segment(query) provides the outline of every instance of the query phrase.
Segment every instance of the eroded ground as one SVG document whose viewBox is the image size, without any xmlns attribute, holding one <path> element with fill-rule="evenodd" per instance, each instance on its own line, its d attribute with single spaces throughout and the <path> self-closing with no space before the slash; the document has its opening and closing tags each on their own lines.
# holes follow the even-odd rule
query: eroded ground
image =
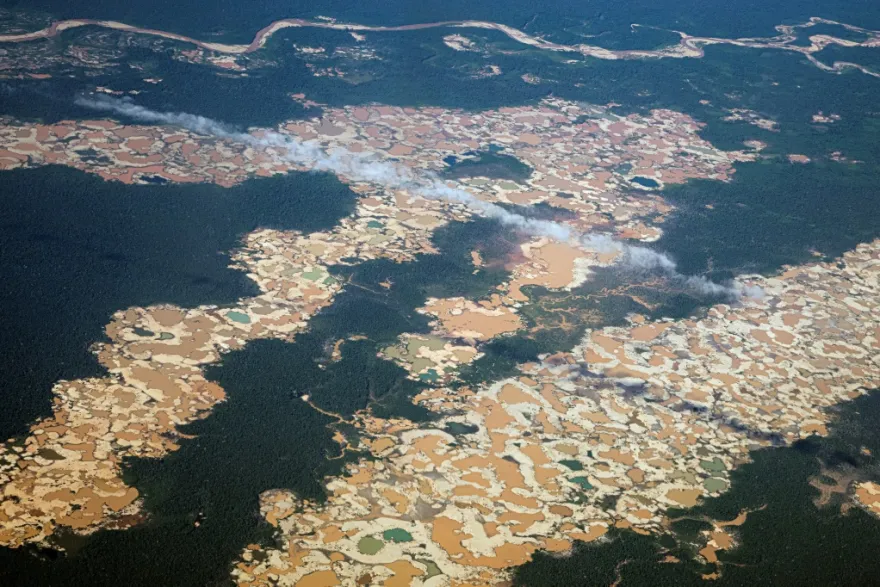
<svg viewBox="0 0 880 587">
<path fill-rule="evenodd" d="M 573 351 L 547 356 L 542 362 L 521 365 L 521 375 L 474 390 L 440 388 L 424 392 L 414 400 L 445 416 L 430 428 L 409 428 L 363 416 L 358 425 L 384 442 L 372 448 L 381 459 L 352 466 L 347 476 L 327 483 L 332 498 L 324 508 L 303 507 L 289 493 L 272 491 L 263 497 L 267 519 L 281 529 L 283 549 L 267 551 L 256 564 L 253 552 L 246 551 L 236 574 L 241 584 L 294 583 L 319 571 L 345 585 L 364 577 L 392 579 L 402 564 L 416 575 L 411 584 L 446 584 L 447 579 L 427 581 L 434 566 L 455 585 L 493 585 L 506 579 L 505 569 L 524 563 L 536 549 L 567 550 L 574 540 L 595 540 L 611 526 L 651 532 L 664 526 L 666 508 L 692 506 L 703 496 L 725 491 L 730 470 L 747 459 L 749 450 L 826 432 L 826 407 L 856 397 L 880 382 L 880 366 L 876 361 L 880 340 L 876 293 L 880 278 L 880 243 L 874 242 L 845 255 L 842 262 L 792 268 L 776 278 L 755 279 L 767 294 L 763 300 L 735 306 L 717 305 L 702 320 L 650 323 L 635 315 L 630 326 L 591 331 Z M 731 538 L 718 527 L 702 553 L 712 563 L 715 551 L 729 547 Z M 855 491 L 861 503 L 875 510 L 877 489 L 865 483 Z M 403 534 L 412 538 L 398 541 L 388 536 Z"/>
<path fill-rule="evenodd" d="M 60 382 L 55 388 L 55 417 L 33 425 L 31 437 L 3 448 L 3 543 L 15 545 L 47 537 L 60 525 L 87 532 L 113 519 L 135 520 L 137 492 L 119 481 L 119 461 L 126 456 L 160 456 L 175 446 L 174 426 L 199 417 L 223 397 L 222 390 L 204 380 L 201 369 L 219 359 L 221 353 L 261 337 L 293 337 L 316 311 L 330 302 L 343 285 L 328 274 L 328 266 L 379 258 L 410 261 L 418 253 L 432 253 L 431 232 L 450 221 L 468 219 L 468 209 L 387 190 L 382 185 L 352 184 L 360 196 L 356 212 L 332 231 L 308 235 L 262 230 L 245 236 L 235 264 L 257 282 L 264 293 L 228 309 L 205 307 L 186 310 L 168 307 L 120 310 L 106 330 L 111 342 L 97 345 L 94 351 L 112 376 L 88 381 Z M 640 219 L 659 215 L 669 210 L 659 197 L 638 197 L 609 191 L 627 181 L 621 173 L 609 170 L 626 162 L 635 169 L 664 181 L 682 181 L 688 177 L 727 178 L 732 171 L 730 155 L 712 148 L 695 134 L 699 126 L 687 117 L 667 111 L 656 111 L 650 119 L 614 116 L 605 110 L 558 101 L 531 107 L 479 113 L 377 106 L 326 111 L 324 117 L 285 125 L 280 130 L 331 149 L 339 144 L 351 151 L 373 150 L 412 167 L 439 169 L 445 156 L 502 144 L 536 169 L 527 185 L 471 181 L 468 188 L 487 200 L 519 204 L 541 201 L 575 212 L 574 222 L 580 227 L 598 226 L 649 238 L 659 233 Z M 50 125 L 8 125 L 2 128 L 0 158 L 5 168 L 51 164 L 66 164 L 114 181 L 147 183 L 207 181 L 229 186 L 254 177 L 297 170 L 280 152 L 264 151 L 167 127 L 125 126 L 107 119 Z M 492 326 L 483 337 L 517 329 L 516 316 L 510 308 L 501 304 Z M 564 198 L 557 195 L 560 188 L 573 191 Z M 450 309 L 447 322 L 455 321 Z"/>
<path fill-rule="evenodd" d="M 714 307 L 704 319 L 652 323 L 633 314 L 628 327 L 591 330 L 576 348 L 519 367 L 520 375 L 476 389 L 433 387 L 413 400 L 442 416 L 431 428 L 359 414 L 352 420 L 376 458 L 353 465 L 344 477 L 328 480 L 328 504 L 301 503 L 282 488 L 264 494 L 262 513 L 279 531 L 279 548 L 255 554 L 255 544 L 245 550 L 233 574 L 240 584 L 489 585 L 505 580 L 510 567 L 526 562 L 536 549 L 564 551 L 576 540 L 596 540 L 612 525 L 644 532 L 662 529 L 667 507 L 693 505 L 701 496 L 726 490 L 728 474 L 754 447 L 825 432 L 825 407 L 853 397 L 877 383 L 879 243 L 874 242 L 847 254 L 841 263 L 795 267 L 775 279 L 753 278 L 766 292 L 763 300 Z M 459 204 L 430 200 L 340 176 L 360 196 L 355 212 L 332 230 L 309 234 L 263 229 L 244 236 L 233 262 L 259 285 L 262 294 L 230 306 L 121 308 L 106 329 L 109 342 L 95 344 L 95 354 L 110 374 L 104 378 L 57 383 L 53 417 L 33 424 L 30 434 L 0 447 L 0 543 L 13 546 L 46 541 L 60 526 L 82 533 L 141 521 L 137 490 L 122 483 L 119 464 L 124 457 L 160 457 L 179 445 L 178 425 L 207 415 L 225 393 L 202 374 L 226 352 L 259 338 L 291 339 L 347 285 L 331 275 L 332 266 L 383 258 L 401 262 L 435 252 L 430 237 L 448 222 L 469 220 L 474 212 Z M 563 221 L 576 229 L 647 241 L 658 239 L 669 207 L 655 191 L 632 191 L 635 178 L 661 186 L 694 178 L 729 180 L 733 161 L 754 159 L 754 153 L 719 151 L 698 136 L 699 124 L 682 114 L 660 109 L 647 116 L 620 116 L 605 108 L 551 99 L 537 105 L 482 112 L 373 106 L 325 110 L 322 117 L 280 125 L 278 131 L 334 149 L 373 153 L 422 172 L 443 172 L 445 157 L 467 158 L 499 146 L 534 170 L 526 180 L 466 178 L 454 183 L 481 199 L 510 206 L 544 205 L 565 213 Z M 107 119 L 51 125 L 10 123 L 0 131 L 0 162 L 4 169 L 60 163 L 126 183 L 211 182 L 230 187 L 249 178 L 299 170 L 278 149 L 263 150 L 168 127 L 128 126 Z M 615 257 L 539 237 L 521 243 L 511 261 L 511 278 L 484 299 L 428 298 L 420 311 L 432 319 L 432 333 L 405 333 L 381 355 L 406 367 L 414 378 L 439 384 L 452 380 L 460 367 L 479 358 L 482 344 L 523 329 L 520 312 L 530 285 L 560 291 L 590 279 L 590 268 L 612 264 Z M 861 501 L 869 508 L 874 495 L 865 487 Z M 484 261 L 473 253 L 475 272 Z"/>
</svg>

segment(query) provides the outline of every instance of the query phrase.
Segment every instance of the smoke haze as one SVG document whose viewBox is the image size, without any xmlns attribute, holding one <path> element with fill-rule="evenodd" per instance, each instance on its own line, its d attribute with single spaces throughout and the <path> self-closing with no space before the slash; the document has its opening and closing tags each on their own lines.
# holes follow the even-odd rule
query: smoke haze
<svg viewBox="0 0 880 587">
<path fill-rule="evenodd" d="M 120 99 L 99 95 L 77 97 L 75 103 L 82 107 L 122 115 L 141 122 L 179 126 L 194 132 L 245 144 L 253 148 L 263 150 L 271 148 L 287 161 L 310 170 L 331 172 L 351 180 L 379 184 L 387 188 L 407 191 L 424 197 L 463 205 L 504 225 L 530 235 L 547 237 L 562 242 L 573 242 L 593 251 L 619 253 L 617 263 L 635 271 L 659 273 L 683 287 L 705 296 L 736 298 L 743 296 L 761 298 L 760 288 L 747 287 L 734 283 L 720 285 L 700 276 L 687 276 L 678 272 L 674 261 L 667 255 L 642 246 L 628 244 L 606 235 L 582 234 L 559 222 L 530 218 L 510 211 L 496 204 L 483 201 L 468 192 L 448 185 L 434 174 L 427 172 L 417 176 L 407 168 L 380 159 L 375 155 L 355 153 L 339 147 L 326 152 L 317 144 L 269 130 L 253 134 L 242 132 L 226 124 L 201 116 L 187 113 L 154 111 L 136 104 L 130 99 Z"/>
</svg>

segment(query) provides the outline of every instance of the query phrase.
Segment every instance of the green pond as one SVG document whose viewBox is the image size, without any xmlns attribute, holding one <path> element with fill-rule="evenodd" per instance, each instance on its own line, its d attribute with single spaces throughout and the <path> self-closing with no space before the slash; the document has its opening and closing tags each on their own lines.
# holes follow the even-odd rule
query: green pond
<svg viewBox="0 0 880 587">
<path fill-rule="evenodd" d="M 728 483 L 724 480 L 712 477 L 704 480 L 703 485 L 707 491 L 712 492 L 717 492 L 725 490 L 728 486 Z"/>
<path fill-rule="evenodd" d="M 419 375 L 419 380 L 426 382 L 434 382 L 438 380 L 439 376 L 437 372 L 433 368 L 428 370 L 428 371 L 424 373 Z"/>
<path fill-rule="evenodd" d="M 383 538 L 388 541 L 395 542 L 410 542 L 413 540 L 413 536 L 405 530 L 400 528 L 394 528 L 383 531 Z"/>
<path fill-rule="evenodd" d="M 725 464 L 717 456 L 711 460 L 700 460 L 700 466 L 705 470 L 713 472 L 721 472 L 726 470 Z"/>
<path fill-rule="evenodd" d="M 425 559 L 416 559 L 416 561 L 425 565 L 426 567 L 426 574 L 423 580 L 427 580 L 435 576 L 443 574 L 442 572 L 434 561 Z"/>
<path fill-rule="evenodd" d="M 595 487 L 588 481 L 587 477 L 580 476 L 578 477 L 574 477 L 569 480 L 579 485 L 582 489 L 586 490 L 590 490 Z"/>
<path fill-rule="evenodd" d="M 360 539 L 358 543 L 358 550 L 363 554 L 370 555 L 374 555 L 381 551 L 385 543 L 377 538 L 371 536 L 367 536 Z"/>
<path fill-rule="evenodd" d="M 248 324 L 252 321 L 249 316 L 241 312 L 235 311 L 229 311 L 226 315 L 229 319 L 242 324 Z"/>
</svg>

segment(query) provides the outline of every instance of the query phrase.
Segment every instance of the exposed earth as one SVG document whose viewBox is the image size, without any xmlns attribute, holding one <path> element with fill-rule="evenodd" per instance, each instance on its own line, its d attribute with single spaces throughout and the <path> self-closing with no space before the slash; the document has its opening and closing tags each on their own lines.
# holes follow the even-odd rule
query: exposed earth
<svg viewBox="0 0 880 587">
<path fill-rule="evenodd" d="M 51 172 L 134 191 L 209 186 L 228 191 L 289 176 L 323 174 L 352 200 L 338 218 L 308 220 L 327 203 L 312 197 L 297 229 L 260 221 L 224 250 L 229 271 L 246 279 L 239 296 L 188 305 L 161 298 L 114 307 L 87 346 L 91 376 L 65 375 L 52 383 L 41 411 L 20 418 L 23 432 L 0 444 L 0 538 L 10 583 L 23 582 L 36 560 L 51 578 L 68 564 L 91 568 L 61 582 L 87 583 L 108 552 L 89 553 L 90 542 L 167 523 L 175 528 L 166 547 L 198 548 L 200 532 L 227 523 L 195 506 L 181 518 L 157 515 L 154 505 L 174 500 L 175 485 L 132 474 L 139 462 L 178 464 L 223 404 L 238 410 L 216 375 L 263 340 L 318 349 L 292 371 L 286 401 L 320 415 L 328 438 L 309 447 L 327 467 L 301 471 L 320 488 L 314 496 L 283 485 L 260 487 L 249 530 L 228 534 L 226 566 L 197 575 L 211 583 L 278 585 L 492 586 L 527 581 L 529 563 L 617 545 L 623 536 L 660 541 L 667 564 L 700 581 L 725 581 L 729 553 L 742 547 L 748 524 L 776 506 L 768 501 L 721 518 L 695 512 L 736 492 L 736 473 L 762 453 L 832 439 L 840 411 L 880 389 L 880 258 L 878 161 L 865 155 L 880 129 L 880 106 L 870 113 L 856 103 L 810 104 L 800 123 L 731 92 L 704 96 L 690 108 L 574 99 L 568 91 L 466 108 L 395 99 L 327 103 L 304 91 L 283 91 L 288 116 L 234 128 L 178 106 L 174 96 L 181 80 L 164 79 L 161 68 L 172 62 L 213 77 L 213 83 L 249 83 L 293 55 L 317 82 L 363 84 L 388 57 L 376 39 L 439 33 L 424 40 L 472 84 L 508 77 L 509 59 L 549 60 L 561 68 L 608 61 L 660 64 L 682 59 L 710 62 L 726 50 L 798 57 L 796 75 L 819 85 L 854 79 L 877 92 L 880 32 L 818 16 L 776 26 L 776 36 L 696 36 L 679 32 L 650 48 L 575 42 L 564 29 L 540 32 L 482 19 L 379 26 L 321 17 L 275 19 L 245 44 L 111 20 L 66 19 L 9 10 L 0 30 L 2 77 L 11 84 L 4 99 L 12 103 L 77 80 L 76 104 L 38 117 L 15 109 L 0 113 L 0 180 Z M 865 515 L 880 528 L 880 470 L 866 440 L 857 461 L 821 462 L 822 474 L 810 477 L 816 513 L 839 507 L 839 517 Z M 833 229 L 850 239 L 833 247 L 809 213 L 787 211 L 725 190 L 756 192 L 765 177 L 839 176 L 856 201 L 842 197 Z M 809 243 L 780 261 L 749 230 L 725 221 L 751 212 L 758 231 Z M 529 61 L 508 83 L 564 85 L 562 68 L 532 75 Z M 664 247 L 683 242 L 705 266 L 688 274 Z M 33 231 L 16 244 L 30 254 L 63 235 Z M 0 218 L 12 235 L 30 223 L 11 211 Z M 806 208 L 824 206 L 838 194 L 803 193 Z M 368 356 L 354 376 L 331 379 L 357 357 Z M 26 305 L 27 293 L 13 281 L 7 299 Z M 749 253 L 705 244 L 713 233 Z M 126 221 L 165 230 L 137 213 L 134 203 Z M 237 446 L 234 431 L 225 443 L 246 461 L 251 447 Z M 690 535 L 675 524 L 693 519 L 704 525 Z M 313 35 L 292 45 L 284 35 L 306 29 Z M 638 20 L 631 29 L 673 30 Z M 588 75 L 579 69 L 571 88 L 582 88 Z M 204 504 L 223 486 L 205 488 Z M 178 574 L 167 583 L 196 584 Z"/>
</svg>

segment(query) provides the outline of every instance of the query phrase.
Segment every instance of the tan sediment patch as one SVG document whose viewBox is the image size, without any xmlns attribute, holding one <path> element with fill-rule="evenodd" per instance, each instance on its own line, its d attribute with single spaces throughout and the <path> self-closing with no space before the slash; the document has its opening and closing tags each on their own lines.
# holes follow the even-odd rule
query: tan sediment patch
<svg viewBox="0 0 880 587">
<path fill-rule="evenodd" d="M 609 337 L 598 332 L 591 333 L 591 340 L 603 350 L 607 353 L 614 355 L 618 349 L 623 348 L 623 342 L 617 340 Z"/>
<path fill-rule="evenodd" d="M 523 391 L 518 387 L 512 384 L 508 384 L 503 386 L 497 398 L 506 404 L 527 403 L 534 404 L 539 406 L 543 405 L 538 400 Z"/>
<path fill-rule="evenodd" d="M 297 587 L 334 587 L 340 585 L 339 579 L 335 573 L 331 570 L 322 570 L 307 574 L 294 584 Z"/>
<path fill-rule="evenodd" d="M 476 267 L 483 267 L 483 260 L 481 255 L 479 251 L 474 250 L 470 253 L 473 265 Z"/>
<path fill-rule="evenodd" d="M 716 530 L 710 533 L 710 537 L 712 541 L 716 543 L 718 549 L 728 549 L 733 546 L 734 542 L 732 537 L 728 534 L 722 530 Z"/>
<path fill-rule="evenodd" d="M 539 445 L 535 444 L 528 444 L 520 448 L 522 452 L 531 459 L 532 463 L 537 466 L 546 465 L 552 462 L 547 456 Z"/>
<path fill-rule="evenodd" d="M 719 528 L 708 533 L 708 538 L 706 546 L 699 550 L 699 554 L 710 564 L 714 564 L 718 563 L 717 552 L 721 550 L 728 550 L 734 546 L 734 539 L 727 533 Z"/>
<path fill-rule="evenodd" d="M 603 524 L 595 524 L 587 527 L 586 531 L 570 531 L 566 534 L 573 539 L 585 542 L 591 542 L 600 538 L 606 534 L 608 530 L 608 526 Z"/>
<path fill-rule="evenodd" d="M 329 525 L 324 528 L 322 532 L 322 542 L 326 544 L 334 542 L 340 540 L 346 536 L 340 527 L 335 525 Z"/>
<path fill-rule="evenodd" d="M 713 546 L 708 544 L 697 552 L 709 563 L 716 563 L 718 560 L 716 553 L 717 549 Z"/>
<path fill-rule="evenodd" d="M 412 580 L 416 577 L 424 575 L 424 571 L 414 566 L 411 562 L 404 560 L 400 560 L 385 565 L 388 569 L 392 571 L 393 575 L 385 580 L 384 587 L 408 587 L 412 584 Z"/>
<path fill-rule="evenodd" d="M 539 191 L 528 191 L 524 192 L 518 192 L 508 193 L 506 196 L 510 202 L 519 205 L 527 205 L 537 201 L 539 201 L 547 197 L 547 192 Z"/>
<path fill-rule="evenodd" d="M 449 299 L 431 299 L 426 306 L 418 311 L 436 317 L 436 327 L 444 333 L 454 337 L 469 338 L 480 340 L 489 340 L 499 335 L 513 332 L 521 328 L 522 324 L 519 318 L 512 309 L 504 306 L 489 308 L 484 307 L 462 298 L 451 298 Z"/>
<path fill-rule="evenodd" d="M 633 340 L 645 342 L 653 340 L 665 331 L 671 325 L 668 323 L 655 323 L 644 325 L 632 329 L 631 336 Z"/>
<path fill-rule="evenodd" d="M 155 321 L 162 326 L 167 327 L 172 327 L 182 322 L 185 316 L 184 312 L 180 310 L 170 309 L 159 309 L 152 312 L 152 316 Z"/>
<path fill-rule="evenodd" d="M 666 494 L 667 498 L 686 507 L 691 507 L 695 506 L 702 495 L 701 491 L 697 489 L 685 490 L 687 489 L 671 489 Z"/>
<path fill-rule="evenodd" d="M 869 482 L 865 482 L 858 485 L 855 490 L 855 495 L 859 503 L 867 510 L 875 515 L 880 516 L 880 484 Z"/>
<path fill-rule="evenodd" d="M 732 526 L 741 526 L 747 519 L 747 517 L 751 510 L 744 510 L 738 514 L 737 517 L 732 520 L 728 521 L 716 521 L 715 525 L 719 527 Z"/>
<path fill-rule="evenodd" d="M 462 480 L 467 482 L 476 484 L 484 488 L 488 488 L 492 486 L 489 480 L 488 480 L 479 472 L 471 472 L 461 476 Z"/>
<path fill-rule="evenodd" d="M 609 459 L 615 462 L 631 466 L 635 464 L 636 460 L 631 454 L 615 449 L 611 449 L 603 452 L 601 451 L 597 454 L 602 458 Z"/>
<path fill-rule="evenodd" d="M 485 401 L 482 406 L 486 411 L 486 416 L 485 421 L 487 429 L 491 431 L 502 429 L 515 422 L 515 420 L 504 408 L 501 404 L 493 401 Z"/>
<path fill-rule="evenodd" d="M 577 259 L 587 257 L 585 251 L 565 243 L 554 242 L 546 239 L 541 239 L 536 243 L 523 245 L 527 260 L 515 268 L 513 278 L 511 282 L 511 290 L 518 290 L 525 285 L 538 285 L 551 289 L 558 289 L 568 286 L 575 278 L 575 263 Z"/>
<path fill-rule="evenodd" d="M 462 547 L 461 541 L 471 536 L 462 532 L 463 525 L 462 523 L 443 516 L 439 516 L 433 519 L 431 539 L 447 552 L 451 557 L 458 558 L 470 554 Z"/>
<path fill-rule="evenodd" d="M 616 365 L 605 370 L 604 369 L 604 374 L 609 377 L 616 378 L 635 378 L 645 380 L 647 380 L 651 377 L 646 373 L 620 365 Z"/>
<path fill-rule="evenodd" d="M 568 540 L 556 539 L 546 539 L 543 544 L 543 549 L 549 552 L 555 552 L 560 553 L 570 551 L 573 545 L 572 542 Z"/>
<path fill-rule="evenodd" d="M 391 448 L 396 444 L 394 440 L 388 437 L 382 437 L 370 443 L 371 451 L 375 454 L 379 454 Z"/>
<path fill-rule="evenodd" d="M 498 517 L 498 522 L 502 523 L 515 522 L 509 525 L 510 530 L 514 533 L 526 532 L 535 522 L 539 522 L 544 520 L 545 516 L 540 513 L 532 514 L 509 511 Z"/>
</svg>

